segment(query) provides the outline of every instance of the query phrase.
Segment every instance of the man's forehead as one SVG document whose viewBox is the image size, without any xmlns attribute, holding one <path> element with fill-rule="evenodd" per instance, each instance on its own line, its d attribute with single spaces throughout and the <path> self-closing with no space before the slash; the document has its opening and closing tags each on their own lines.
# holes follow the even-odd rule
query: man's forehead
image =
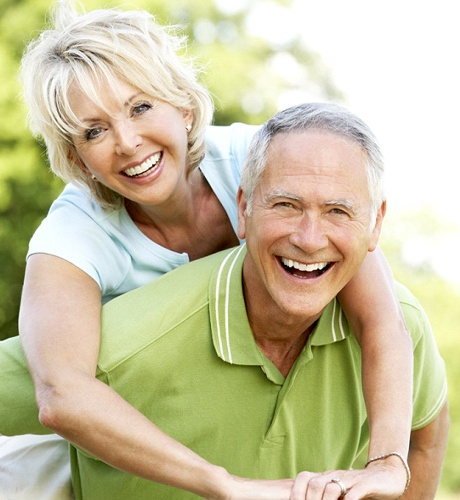
<svg viewBox="0 0 460 500">
<path fill-rule="evenodd" d="M 369 186 L 367 172 L 367 156 L 363 151 L 360 145 L 330 132 L 312 130 L 286 134 L 282 133 L 274 137 L 268 152 L 266 167 L 259 181 L 259 192 L 266 201 L 274 201 L 277 197 L 311 203 L 314 199 L 317 203 L 351 208 L 368 202 L 369 192 Z"/>
<path fill-rule="evenodd" d="M 268 150 L 266 165 L 266 177 L 314 175 L 327 178 L 328 176 L 354 179 L 355 182 L 361 179 L 367 178 L 367 168 L 368 158 L 360 144 L 328 131 L 309 130 L 277 134 L 272 140 Z"/>
</svg>

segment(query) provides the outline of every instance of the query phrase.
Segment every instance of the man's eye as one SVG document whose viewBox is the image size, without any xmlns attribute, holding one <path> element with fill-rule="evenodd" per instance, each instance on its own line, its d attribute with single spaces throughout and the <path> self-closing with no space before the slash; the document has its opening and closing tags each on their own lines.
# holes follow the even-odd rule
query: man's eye
<svg viewBox="0 0 460 500">
<path fill-rule="evenodd" d="M 348 216 L 348 213 L 344 210 L 340 208 L 333 208 L 331 211 L 332 214 L 344 216 Z"/>
<path fill-rule="evenodd" d="M 285 201 L 283 202 L 279 202 L 275 204 L 276 207 L 283 208 L 293 208 L 293 204 L 290 202 Z"/>
</svg>

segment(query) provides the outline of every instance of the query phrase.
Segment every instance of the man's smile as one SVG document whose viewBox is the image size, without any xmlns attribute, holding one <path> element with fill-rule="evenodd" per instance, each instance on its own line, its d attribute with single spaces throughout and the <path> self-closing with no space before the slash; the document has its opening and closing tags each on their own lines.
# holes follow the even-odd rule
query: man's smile
<svg viewBox="0 0 460 500">
<path fill-rule="evenodd" d="M 297 261 L 284 257 L 280 257 L 279 259 L 283 268 L 289 273 L 296 277 L 305 279 L 308 278 L 315 278 L 323 274 L 332 267 L 333 263 L 331 262 L 320 262 L 308 264 Z"/>
</svg>

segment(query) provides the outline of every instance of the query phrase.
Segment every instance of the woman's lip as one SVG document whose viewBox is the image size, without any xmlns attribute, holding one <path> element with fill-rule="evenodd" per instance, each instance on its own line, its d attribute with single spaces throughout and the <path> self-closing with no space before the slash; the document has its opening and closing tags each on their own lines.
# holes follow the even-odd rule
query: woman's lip
<svg viewBox="0 0 460 500">
<path fill-rule="evenodd" d="M 158 154 L 161 154 L 161 151 L 156 151 L 156 152 L 149 154 L 143 158 L 144 159 L 138 161 L 134 161 L 124 166 L 122 170 L 121 171 L 123 172 L 128 169 L 131 168 L 133 168 L 141 165 L 150 158 Z"/>
<path fill-rule="evenodd" d="M 136 176 L 131 177 L 125 174 L 124 173 L 123 177 L 128 180 L 140 184 L 146 184 L 153 181 L 160 176 L 164 168 L 164 157 L 162 157 L 157 165 L 149 171 L 142 175 Z"/>
</svg>

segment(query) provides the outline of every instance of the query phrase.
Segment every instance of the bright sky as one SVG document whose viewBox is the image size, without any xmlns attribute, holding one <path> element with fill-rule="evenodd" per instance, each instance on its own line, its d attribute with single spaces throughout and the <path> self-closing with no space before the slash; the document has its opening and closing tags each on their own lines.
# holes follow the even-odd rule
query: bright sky
<svg viewBox="0 0 460 500">
<path fill-rule="evenodd" d="M 320 53 L 332 72 L 337 84 L 347 95 L 347 104 L 370 124 L 380 140 L 387 160 L 389 197 L 392 204 L 412 206 L 416 208 L 426 204 L 451 220 L 458 221 L 459 182 L 460 160 L 458 149 L 460 130 L 460 31 L 458 27 L 458 0 L 384 0 L 324 0 L 313 2 L 306 0 L 296 0 L 296 12 L 294 16 L 308 45 Z"/>
<path fill-rule="evenodd" d="M 331 71 L 334 81 L 346 96 L 345 105 L 365 120 L 377 135 L 385 155 L 387 168 L 387 191 L 390 211 L 415 210 L 427 206 L 441 218 L 454 223 L 459 229 L 447 238 L 434 242 L 430 241 L 408 242 L 409 254 L 415 259 L 435 261 L 438 271 L 460 283 L 460 267 L 457 262 L 460 242 L 460 155 L 458 151 L 460 142 L 460 32 L 458 26 L 458 0 L 452 0 L 294 0 L 294 9 L 283 16 L 279 10 L 274 17 L 266 14 L 261 26 L 280 39 L 294 32 L 301 32 L 308 47 L 318 53 Z M 264 7 L 269 13 L 267 2 Z"/>
</svg>

